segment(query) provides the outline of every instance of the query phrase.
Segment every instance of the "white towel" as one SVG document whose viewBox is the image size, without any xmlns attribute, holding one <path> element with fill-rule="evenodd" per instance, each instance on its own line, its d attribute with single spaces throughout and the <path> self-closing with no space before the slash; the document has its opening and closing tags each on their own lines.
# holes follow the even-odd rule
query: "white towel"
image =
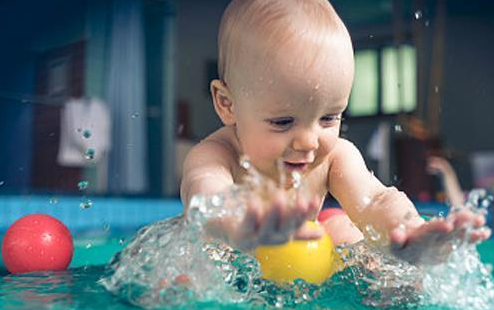
<svg viewBox="0 0 494 310">
<path fill-rule="evenodd" d="M 94 99 L 71 99 L 65 103 L 61 115 L 61 129 L 60 142 L 57 160 L 58 164 L 62 166 L 75 167 L 84 167 L 99 162 L 111 148 L 110 133 L 111 135 L 111 121 L 109 111 L 107 107 L 101 100 L 93 98 Z M 86 158 L 87 152 L 94 151 L 94 157 L 91 159 Z"/>
</svg>

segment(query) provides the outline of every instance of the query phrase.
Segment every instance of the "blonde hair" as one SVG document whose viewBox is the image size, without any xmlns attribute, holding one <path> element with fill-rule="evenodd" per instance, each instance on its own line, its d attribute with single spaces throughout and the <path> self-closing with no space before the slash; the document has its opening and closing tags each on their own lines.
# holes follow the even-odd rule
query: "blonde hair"
<svg viewBox="0 0 494 310">
<path fill-rule="evenodd" d="M 218 40 L 219 57 L 218 64 L 218 73 L 221 80 L 227 80 L 232 64 L 242 61 L 242 53 L 250 42 L 247 38 L 253 38 L 257 41 L 262 40 L 265 47 L 263 51 L 266 55 L 258 55 L 262 58 L 266 58 L 268 54 L 297 39 L 306 39 L 316 44 L 321 43 L 326 35 L 343 31 L 349 37 L 346 28 L 331 5 L 327 0 L 233 0 L 224 12 L 221 22 Z M 301 19 L 303 23 L 293 21 Z"/>
</svg>

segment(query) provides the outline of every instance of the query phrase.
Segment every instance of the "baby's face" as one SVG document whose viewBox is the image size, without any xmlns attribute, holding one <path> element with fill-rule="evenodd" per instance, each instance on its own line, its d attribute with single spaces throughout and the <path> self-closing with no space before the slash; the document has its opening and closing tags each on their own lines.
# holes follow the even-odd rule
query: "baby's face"
<svg viewBox="0 0 494 310">
<path fill-rule="evenodd" d="M 254 165 L 264 174 L 276 179 L 278 178 L 277 161 L 281 159 L 286 169 L 306 174 L 325 161 L 338 140 L 342 113 L 346 108 L 353 78 L 353 52 L 348 38 L 334 36 L 328 39 L 328 43 L 318 47 L 317 54 L 305 46 L 286 48 L 268 61 L 254 60 L 243 72 L 245 79 L 237 78 L 238 82 L 245 81 L 233 91 L 237 133 L 243 153 L 248 155 Z M 304 53 L 312 56 L 307 57 Z"/>
</svg>

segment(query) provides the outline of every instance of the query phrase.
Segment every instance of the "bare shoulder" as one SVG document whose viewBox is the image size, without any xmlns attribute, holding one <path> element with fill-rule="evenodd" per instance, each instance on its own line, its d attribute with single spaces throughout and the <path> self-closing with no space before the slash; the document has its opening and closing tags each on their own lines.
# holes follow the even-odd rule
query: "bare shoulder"
<svg viewBox="0 0 494 310">
<path fill-rule="evenodd" d="M 328 175 L 329 179 L 327 180 L 335 187 L 335 183 L 330 180 L 336 178 L 341 184 L 342 177 L 345 178 L 352 179 L 352 182 L 357 180 L 361 176 L 368 173 L 368 171 L 364 160 L 358 148 L 351 142 L 340 137 L 330 156 L 330 163 Z"/>
<path fill-rule="evenodd" d="M 229 166 L 238 161 L 238 149 L 236 145 L 235 137 L 232 133 L 233 130 L 227 127 L 223 127 L 210 135 L 192 148 L 188 154 L 184 164 L 187 166 L 193 166 L 202 165 L 215 162 L 222 165 Z"/>
<path fill-rule="evenodd" d="M 362 156 L 359 150 L 355 145 L 355 144 L 350 141 L 343 138 L 339 138 L 337 143 L 331 154 L 331 163 L 345 162 L 355 160 L 361 160 Z"/>
<path fill-rule="evenodd" d="M 238 157 L 235 145 L 235 141 L 228 129 L 226 131 L 222 128 L 204 139 L 190 150 L 184 162 L 181 189 L 181 196 L 184 206 L 187 206 L 193 196 L 198 193 L 205 194 L 218 192 L 233 184 L 236 176 Z"/>
</svg>

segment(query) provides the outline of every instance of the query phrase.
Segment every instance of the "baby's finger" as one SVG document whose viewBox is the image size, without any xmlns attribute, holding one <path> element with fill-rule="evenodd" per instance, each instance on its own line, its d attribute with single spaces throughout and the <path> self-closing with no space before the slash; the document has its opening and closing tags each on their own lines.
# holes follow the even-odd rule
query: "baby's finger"
<svg viewBox="0 0 494 310">
<path fill-rule="evenodd" d="M 305 224 L 295 233 L 294 238 L 300 240 L 311 240 L 321 238 L 323 235 L 323 231 L 321 227 L 317 227 L 311 226 L 307 224 Z"/>
<path fill-rule="evenodd" d="M 309 204 L 306 198 L 299 195 L 300 196 L 297 196 L 295 205 L 292 216 L 292 228 L 295 228 L 300 226 L 305 222 L 308 217 L 309 208 Z"/>
<path fill-rule="evenodd" d="M 314 196 L 309 202 L 308 207 L 308 217 L 313 219 L 317 218 L 317 216 L 320 210 L 321 204 L 321 200 L 318 196 Z"/>
<path fill-rule="evenodd" d="M 491 234 L 491 230 L 487 227 L 482 227 L 480 228 L 475 230 L 471 232 L 470 238 L 470 242 L 473 243 L 479 242 L 485 240 L 489 238 Z"/>
<path fill-rule="evenodd" d="M 262 220 L 264 211 L 263 212 L 262 204 L 261 200 L 257 197 L 253 197 L 247 205 L 246 213 L 243 222 L 241 226 L 243 231 L 243 234 L 248 235 L 256 234 L 260 227 L 260 224 Z"/>
<path fill-rule="evenodd" d="M 477 227 L 481 227 L 485 225 L 486 223 L 486 221 L 485 216 L 481 215 L 477 215 L 474 220 L 474 225 Z"/>
<path fill-rule="evenodd" d="M 453 231 L 454 227 L 453 223 L 447 221 L 441 218 L 440 218 L 429 221 L 424 225 L 423 226 L 425 231 L 428 232 L 451 233 Z"/>
<path fill-rule="evenodd" d="M 264 217 L 261 222 L 258 233 L 260 240 L 261 244 L 277 244 L 282 243 L 283 240 L 278 240 L 277 235 L 279 235 L 280 225 L 280 210 L 282 207 L 280 200 L 272 205 L 266 211 Z"/>
<path fill-rule="evenodd" d="M 453 225 L 457 228 L 463 228 L 468 224 L 473 224 L 476 226 L 480 226 L 482 225 L 477 225 L 477 223 L 481 224 L 483 219 L 469 210 L 465 209 L 458 212 L 453 215 L 452 219 Z"/>
</svg>

